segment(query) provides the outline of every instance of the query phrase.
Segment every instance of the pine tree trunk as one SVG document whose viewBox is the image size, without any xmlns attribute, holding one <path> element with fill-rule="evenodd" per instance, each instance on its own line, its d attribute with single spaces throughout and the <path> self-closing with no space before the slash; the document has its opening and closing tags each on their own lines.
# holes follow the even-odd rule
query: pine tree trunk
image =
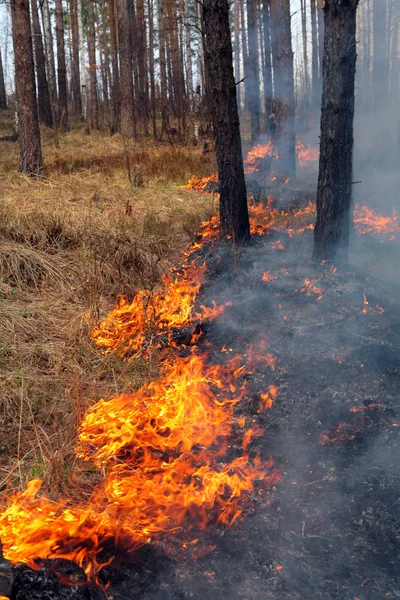
<svg viewBox="0 0 400 600">
<path fill-rule="evenodd" d="M 319 59 L 319 73 L 321 96 L 322 94 L 322 71 L 323 65 L 324 43 L 324 12 L 323 8 L 324 4 L 324 0 L 317 0 L 317 6 L 318 28 L 318 37 Z"/>
<path fill-rule="evenodd" d="M 304 101 L 305 111 L 307 114 L 310 103 L 310 92 L 309 75 L 308 52 L 308 48 L 306 14 L 306 0 L 301 0 L 301 12 L 302 30 L 303 52 L 304 83 Z"/>
<path fill-rule="evenodd" d="M 66 131 L 68 130 L 68 113 L 67 90 L 66 68 L 65 57 L 64 34 L 63 15 L 62 0 L 56 0 L 56 27 L 57 49 L 57 61 L 58 83 L 58 125 L 61 130 Z"/>
<path fill-rule="evenodd" d="M 32 28 L 34 45 L 38 92 L 38 102 L 39 120 L 48 127 L 52 127 L 53 123 L 49 88 L 47 80 L 44 50 L 38 11 L 37 0 L 31 0 L 32 18 Z"/>
<path fill-rule="evenodd" d="M 274 92 L 275 100 L 279 102 L 277 113 L 279 136 L 277 169 L 280 175 L 293 178 L 296 172 L 295 153 L 295 110 L 293 64 L 293 56 L 291 39 L 290 8 L 290 0 L 271 0 L 271 34 L 274 77 Z"/>
<path fill-rule="evenodd" d="M 187 85 L 187 91 L 189 112 L 191 113 L 193 109 L 193 75 L 192 58 L 191 35 L 191 28 L 189 25 L 190 20 L 189 7 L 188 3 L 186 3 L 186 21 L 185 32 L 186 54 L 187 67 L 186 71 Z"/>
<path fill-rule="evenodd" d="M 154 38 L 153 15 L 153 4 L 151 0 L 148 0 L 147 7 L 148 5 L 149 29 L 149 63 L 150 79 L 151 101 L 151 114 L 152 120 L 153 136 L 156 141 L 157 137 L 156 110 L 156 92 L 154 70 Z"/>
<path fill-rule="evenodd" d="M 246 27 L 244 11 L 244 0 L 239 0 L 240 4 L 241 27 L 242 47 L 242 62 L 243 66 L 244 88 L 244 110 L 246 113 L 249 109 L 249 98 L 250 96 L 248 74 L 249 72 L 249 57 L 248 52 Z"/>
<path fill-rule="evenodd" d="M 205 36 L 205 58 L 211 90 L 213 124 L 216 140 L 216 148 L 220 189 L 220 219 L 222 235 L 231 237 L 235 245 L 239 245 L 250 237 L 249 223 L 241 144 L 239 120 L 236 98 L 236 90 L 232 62 L 232 49 L 229 25 L 229 11 L 228 0 L 203 0 L 203 17 Z"/>
<path fill-rule="evenodd" d="M 120 128 L 120 83 L 119 74 L 118 55 L 117 42 L 116 38 L 117 34 L 115 9 L 114 0 L 109 0 L 109 10 L 110 32 L 111 61 L 112 65 L 112 85 L 111 89 L 112 107 L 112 133 L 116 133 Z"/>
<path fill-rule="evenodd" d="M 321 97 L 320 78 L 318 64 L 318 48 L 317 25 L 317 15 L 316 0 L 311 0 L 311 21 L 312 43 L 312 101 L 313 111 L 317 111 L 320 107 Z"/>
<path fill-rule="evenodd" d="M 234 0 L 234 47 L 235 69 L 235 79 L 237 86 L 236 90 L 238 110 L 240 111 L 241 107 L 241 84 L 238 84 L 241 78 L 240 77 L 240 11 L 239 0 Z"/>
<path fill-rule="evenodd" d="M 88 18 L 89 22 L 88 41 L 89 68 L 90 88 L 90 128 L 95 130 L 99 129 L 99 112 L 98 103 L 97 80 L 96 49 L 95 23 L 94 4 L 94 0 L 88 0 Z"/>
<path fill-rule="evenodd" d="M 1 51 L 0 52 L 0 109 L 6 110 L 7 108 L 7 99 L 6 95 L 5 84 L 3 66 L 2 62 Z"/>
<path fill-rule="evenodd" d="M 42 154 L 36 95 L 34 66 L 32 40 L 30 19 L 29 0 L 11 0 L 12 30 L 14 54 L 15 74 L 17 85 L 18 118 L 19 126 L 20 161 L 19 170 L 28 175 L 40 175 L 43 168 Z"/>
<path fill-rule="evenodd" d="M 356 59 L 356 13 L 358 0 L 325 0 L 325 38 L 324 49 L 320 155 L 317 197 L 317 217 L 314 235 L 314 260 L 318 262 L 324 261 L 347 264 L 348 254 L 352 189 L 353 122 L 354 116 L 354 98 Z"/>
<path fill-rule="evenodd" d="M 82 19 L 82 0 L 76 0 L 77 13 L 78 33 L 78 40 L 80 60 L 80 79 L 79 83 L 81 92 L 81 98 L 82 108 L 81 117 L 82 121 L 87 121 L 87 91 L 86 72 L 86 68 L 84 46 L 83 26 Z"/>
<path fill-rule="evenodd" d="M 42 19 L 44 32 L 45 50 L 47 69 L 47 75 L 51 101 L 53 122 L 57 121 L 58 119 L 56 112 L 56 107 L 58 102 L 58 98 L 56 76 L 54 52 L 53 41 L 53 37 L 51 27 L 50 14 L 48 0 L 44 0 L 40 3 L 42 14 Z"/>
<path fill-rule="evenodd" d="M 260 134 L 260 101 L 259 86 L 258 49 L 257 36 L 256 9 L 255 0 L 247 0 L 248 43 L 249 51 L 249 66 L 248 75 L 249 105 L 251 120 L 251 136 L 253 145 L 259 140 Z"/>
<path fill-rule="evenodd" d="M 136 0 L 136 34 L 135 38 L 136 56 L 138 67 L 138 82 L 137 91 L 138 105 L 137 107 L 140 115 L 143 122 L 145 134 L 148 134 L 149 106 L 147 71 L 147 62 L 146 58 L 147 52 L 146 29 L 144 14 L 144 4 L 143 0 Z"/>
<path fill-rule="evenodd" d="M 161 94 L 160 101 L 162 124 L 162 128 L 161 137 L 169 127 L 168 118 L 168 107 L 167 84 L 166 56 L 165 41 L 165 31 L 164 8 L 164 0 L 158 0 L 158 32 L 159 52 L 160 74 L 160 90 Z"/>
<path fill-rule="evenodd" d="M 132 67 L 132 49 L 131 30 L 127 0 L 118 0 L 118 21 L 119 43 L 120 69 L 120 96 L 121 100 L 120 125 L 121 134 L 131 138 L 136 137 L 136 128 L 134 106 L 134 97 Z"/>
<path fill-rule="evenodd" d="M 71 68 L 73 75 L 72 79 L 73 83 L 73 89 L 72 89 L 74 113 L 77 115 L 82 115 L 82 100 L 81 96 L 80 73 L 79 33 L 78 24 L 78 16 L 77 5 L 80 0 L 71 0 L 70 6 L 71 14 L 72 47 L 72 61 Z"/>
<path fill-rule="evenodd" d="M 107 119 L 110 132 L 112 134 L 113 130 L 112 125 L 112 120 L 110 100 L 110 96 L 112 96 L 112 80 L 110 66 L 110 62 L 108 42 L 107 33 L 107 18 L 106 1 L 102 0 L 101 4 L 102 22 L 103 48 L 104 46 L 104 64 L 106 76 L 107 86 Z"/>
<path fill-rule="evenodd" d="M 265 59 L 264 78 L 264 100 L 265 118 L 267 119 L 272 112 L 273 93 L 272 80 L 271 46 L 270 33 L 270 0 L 263 0 L 263 27 Z"/>
</svg>

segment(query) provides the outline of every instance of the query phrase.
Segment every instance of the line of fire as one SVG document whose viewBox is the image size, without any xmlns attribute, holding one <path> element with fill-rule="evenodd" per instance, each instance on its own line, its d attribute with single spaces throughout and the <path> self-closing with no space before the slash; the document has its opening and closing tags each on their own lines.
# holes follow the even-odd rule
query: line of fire
<svg viewBox="0 0 400 600">
<path fill-rule="evenodd" d="M 106 188 L 114 184 L 111 161 L 95 160 L 96 146 L 121 143 L 114 163 L 123 166 L 128 199 L 121 204 L 123 229 L 110 236 L 108 254 L 118 255 L 120 243 L 130 247 L 129 259 L 120 260 L 111 299 L 70 317 L 81 329 L 104 378 L 111 382 L 104 395 L 88 392 L 89 401 L 78 402 L 90 385 L 77 386 L 71 409 L 75 425 L 68 468 L 52 479 L 40 461 L 24 475 L 24 439 L 35 439 L 36 451 L 54 443 L 45 426 L 63 427 L 62 417 L 52 413 L 42 423 L 35 420 L 38 408 L 29 403 L 30 427 L 23 426 L 24 380 L 21 374 L 20 405 L 13 409 L 20 427 L 13 439 L 14 464 L 0 443 L 7 467 L 1 470 L 0 537 L 0 600 L 393 600 L 400 596 L 400 221 L 398 217 L 400 181 L 400 2 L 396 0 L 224 0 L 181 1 L 101 0 L 42 1 L 12 0 L 0 10 L 12 32 L 12 68 L 5 77 L 0 55 L 0 124 L 13 121 L 12 134 L 0 138 L 0 165 L 19 148 L 20 166 L 5 166 L 4 185 L 18 189 L 16 207 L 23 212 L 32 190 L 46 188 L 44 211 L 51 196 L 74 184 L 75 171 L 65 169 L 63 184 L 55 184 L 54 172 L 80 132 L 92 158 L 86 163 L 73 158 L 87 178 L 104 177 Z M 54 261 L 59 252 L 95 256 L 99 226 L 93 226 L 89 245 L 65 239 L 56 216 L 44 233 L 18 234 L 5 207 L 0 228 L 0 298 L 6 308 L 33 293 L 47 305 L 47 290 L 60 284 L 61 277 Z M 165 242 L 157 259 L 140 267 L 128 229 L 151 201 L 146 166 L 161 151 L 174 156 L 169 168 L 196 155 L 198 171 L 166 190 L 160 186 L 151 202 L 157 207 L 157 194 L 174 195 L 182 205 L 207 204 L 208 215 L 187 241 L 170 250 Z M 159 269 L 151 284 L 120 286 L 126 261 L 131 271 Z M 86 230 L 110 208 L 99 193 L 91 197 Z M 18 343 L 3 344 L 0 308 L 0 369 L 6 368 Z M 49 45 L 56 31 L 58 71 L 52 73 Z M 96 260 L 85 285 L 98 280 L 106 258 Z M 0 47 L 6 69 L 11 51 L 0 28 Z M 70 297 L 77 291 L 66 277 L 61 285 Z M 18 310 L 21 328 L 32 313 Z M 12 376 L 0 374 L 0 386 L 7 388 Z M 170 223 L 181 218 L 178 208 L 168 216 Z M 6 403 L 0 421 L 7 435 Z M 140 152 L 144 152 L 143 169 L 135 167 Z M 74 50 L 82 35 L 88 48 Z M 79 66 L 87 78 L 79 89 Z M 146 233 L 155 248 L 157 233 Z M 37 213 L 22 217 L 25 226 Z M 31 252 L 20 250 L 29 240 Z M 76 191 L 71 207 L 80 202 Z M 33 337 L 41 325 L 32 324 Z M 49 103 L 44 124 L 44 102 Z"/>
</svg>

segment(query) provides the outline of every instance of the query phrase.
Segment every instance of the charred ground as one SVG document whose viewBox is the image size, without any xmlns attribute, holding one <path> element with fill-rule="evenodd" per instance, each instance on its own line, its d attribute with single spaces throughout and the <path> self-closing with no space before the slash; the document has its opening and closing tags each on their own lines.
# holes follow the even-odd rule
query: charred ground
<svg viewBox="0 0 400 600">
<path fill-rule="evenodd" d="M 397 598 L 400 592 L 399 541 L 400 530 L 399 407 L 398 403 L 400 334 L 399 303 L 393 289 L 354 267 L 345 272 L 313 268 L 308 264 L 312 245 L 312 231 L 293 235 L 272 231 L 236 253 L 222 243 L 202 245 L 195 259 L 207 263 L 207 283 L 203 289 L 203 299 L 233 303 L 207 327 L 200 349 L 207 345 L 211 361 L 222 361 L 228 352 L 244 354 L 257 339 L 266 341 L 269 350 L 278 358 L 274 369 L 266 366 L 247 374 L 251 395 L 238 405 L 237 411 L 258 426 L 259 435 L 252 440 L 250 454 L 260 452 L 263 459 L 272 456 L 281 478 L 272 488 L 260 483 L 245 503 L 243 517 L 230 529 L 216 527 L 202 532 L 189 523 L 189 533 L 126 556 L 119 556 L 99 574 L 102 581 L 112 583 L 103 593 L 99 588 L 54 586 L 45 598 L 100 598 L 158 600 L 185 598 L 220 600 L 302 599 L 306 598 L 375 600 Z M 268 412 L 258 413 L 256 400 L 269 385 L 279 386 L 277 401 Z M 30 575 L 34 579 L 48 578 L 48 568 Z M 233 439 L 228 453 L 233 456 L 241 451 Z M 14 594 L 15 600 L 34 598 L 29 592 Z M 182 549 L 187 538 L 200 540 Z"/>
</svg>

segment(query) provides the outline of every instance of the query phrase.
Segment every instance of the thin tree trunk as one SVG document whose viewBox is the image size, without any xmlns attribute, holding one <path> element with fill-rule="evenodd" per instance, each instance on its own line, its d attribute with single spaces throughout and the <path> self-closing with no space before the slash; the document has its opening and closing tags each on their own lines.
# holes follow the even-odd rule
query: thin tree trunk
<svg viewBox="0 0 400 600">
<path fill-rule="evenodd" d="M 156 141 L 157 137 L 156 112 L 156 91 L 154 71 L 154 38 L 153 15 L 153 4 L 151 0 L 148 0 L 147 7 L 148 5 L 149 31 L 149 63 L 150 79 L 151 101 L 151 114 L 152 120 L 153 136 Z"/>
<path fill-rule="evenodd" d="M 302 30 L 303 52 L 304 83 L 304 90 L 303 90 L 305 111 L 307 114 L 310 103 L 310 92 L 309 75 L 308 52 L 308 48 L 306 14 L 306 0 L 301 0 L 301 12 Z"/>
<path fill-rule="evenodd" d="M 116 133 L 120 127 L 120 89 L 119 76 L 118 53 L 116 35 L 116 20 L 114 0 L 109 0 L 109 10 L 110 32 L 111 61 L 112 63 L 112 85 L 111 89 L 112 107 L 113 114 L 112 115 L 112 133 Z"/>
<path fill-rule="evenodd" d="M 147 52 L 146 33 L 146 27 L 144 15 L 144 4 L 143 0 L 136 0 L 136 35 L 134 40 L 134 44 L 136 49 L 136 56 L 138 67 L 138 84 L 137 86 L 138 110 L 143 122 L 145 134 L 149 134 L 148 133 L 149 106 L 147 72 L 147 65 L 146 56 Z"/>
<path fill-rule="evenodd" d="M 58 126 L 64 131 L 68 131 L 68 113 L 67 90 L 66 65 L 65 60 L 64 32 L 62 0 L 56 0 L 56 27 L 57 49 L 57 61 L 58 83 Z"/>
<path fill-rule="evenodd" d="M 73 90 L 72 88 L 74 113 L 77 115 L 82 115 L 82 103 L 80 79 L 81 79 L 80 72 L 79 34 L 78 19 L 78 4 L 81 0 L 71 0 L 70 6 L 71 10 L 71 20 L 72 42 L 72 64 L 71 68 L 73 75 Z"/>
<path fill-rule="evenodd" d="M 239 0 L 240 4 L 241 27 L 242 45 L 242 62 L 243 66 L 244 88 L 244 109 L 246 113 L 249 109 L 249 99 L 250 95 L 249 86 L 248 76 L 249 70 L 249 59 L 247 41 L 246 27 L 244 11 L 244 0 Z"/>
<path fill-rule="evenodd" d="M 279 158 L 277 163 L 278 171 L 281 175 L 293 178 L 296 170 L 295 155 L 295 110 L 293 64 L 293 56 L 291 39 L 290 8 L 290 0 L 271 0 L 271 33 L 274 76 L 274 84 L 275 98 L 279 103 L 277 115 L 279 134 L 279 144 L 278 148 Z"/>
<path fill-rule="evenodd" d="M 273 93 L 272 80 L 271 46 L 270 33 L 270 0 L 263 0 L 263 18 L 265 59 L 264 78 L 264 96 L 265 118 L 267 119 L 272 112 Z"/>
<path fill-rule="evenodd" d="M 104 62 L 106 75 L 107 85 L 108 85 L 107 92 L 107 117 L 110 133 L 112 133 L 112 121 L 110 101 L 110 94 L 112 97 L 112 80 L 110 66 L 110 62 L 108 42 L 107 35 L 107 18 L 106 1 L 102 0 L 101 6 L 102 18 L 102 32 L 103 36 L 104 58 Z"/>
<path fill-rule="evenodd" d="M 310 0 L 311 16 L 312 45 L 312 101 L 313 111 L 317 111 L 320 106 L 321 95 L 319 71 L 318 66 L 318 48 L 317 25 L 317 13 L 316 0 Z"/>
<path fill-rule="evenodd" d="M 136 129 L 134 105 L 134 97 L 132 67 L 132 52 L 131 29 L 127 1 L 129 0 L 118 0 L 118 20 L 119 42 L 120 68 L 120 91 L 121 105 L 120 126 L 121 134 L 127 137 L 136 137 Z"/>
<path fill-rule="evenodd" d="M 100 18 L 100 12 L 96 5 L 95 10 L 95 24 L 97 35 L 98 50 L 100 59 L 100 67 L 102 86 L 103 114 L 103 120 L 108 123 L 110 122 L 109 115 L 109 104 L 108 83 L 107 70 L 105 58 L 105 50 L 103 42 L 102 29 L 104 29 L 104 23 L 102 18 Z M 99 104 L 100 104 L 100 98 L 98 98 Z M 104 4 L 104 0 L 103 0 L 102 4 Z"/>
<path fill-rule="evenodd" d="M 167 84 L 166 58 L 165 41 L 165 32 L 164 9 L 164 0 L 158 0 L 158 31 L 159 51 L 160 73 L 160 88 L 161 96 L 160 101 L 162 124 L 162 128 L 161 137 L 169 127 L 168 118 L 168 107 Z"/>
<path fill-rule="evenodd" d="M 249 92 L 249 107 L 251 119 L 251 136 L 253 145 L 259 140 L 260 134 L 260 103 L 259 82 L 258 49 L 257 36 L 256 7 L 255 0 L 247 0 L 248 43 L 249 51 L 249 63 L 248 78 L 249 82 L 248 86 Z"/>
<path fill-rule="evenodd" d="M 19 129 L 20 159 L 19 170 L 29 175 L 37 175 L 41 173 L 43 166 L 41 143 L 36 96 L 34 66 L 29 4 L 29 0 L 11 0 L 12 29 L 14 53 L 15 71 L 17 86 L 18 117 Z"/>
<path fill-rule="evenodd" d="M 89 19 L 88 44 L 89 65 L 90 83 L 90 127 L 95 130 L 99 129 L 99 112 L 98 103 L 97 80 L 96 50 L 95 23 L 94 4 L 94 0 L 88 0 L 88 15 Z"/>
<path fill-rule="evenodd" d="M 193 108 L 193 75 L 192 58 L 191 35 L 191 28 L 189 24 L 190 15 L 189 12 L 189 5 L 187 1 L 186 6 L 186 21 L 185 32 L 186 54 L 187 67 L 186 71 L 187 83 L 187 92 L 188 100 L 189 112 L 192 112 Z"/>
<path fill-rule="evenodd" d="M 42 36 L 40 25 L 37 0 L 31 0 L 32 18 L 32 28 L 34 43 L 35 58 L 38 89 L 38 102 L 39 120 L 48 127 L 52 127 L 53 123 L 49 88 L 47 80 L 46 71 L 45 59 Z"/>
<path fill-rule="evenodd" d="M 237 84 L 240 80 L 240 11 L 239 0 L 234 0 L 234 47 L 235 69 L 235 79 L 237 86 L 236 92 L 237 94 L 237 101 L 238 109 L 240 112 L 241 106 L 241 84 Z"/>
<path fill-rule="evenodd" d="M 239 120 L 236 97 L 236 87 L 233 73 L 231 40 L 229 26 L 229 8 L 227 0 L 203 0 L 203 17 L 206 40 L 206 52 L 205 57 L 211 90 L 213 123 L 216 140 L 216 148 L 220 188 L 220 213 L 221 233 L 225 236 L 231 236 L 235 245 L 239 245 L 250 237 L 250 233 L 241 144 Z"/>
<path fill-rule="evenodd" d="M 0 109 L 6 110 L 7 108 L 7 100 L 6 95 L 5 84 L 3 66 L 2 62 L 1 51 L 0 52 Z"/>
<path fill-rule="evenodd" d="M 77 0 L 77 12 L 78 34 L 79 45 L 80 65 L 80 79 L 79 83 L 81 92 L 81 96 L 82 110 L 81 115 L 82 121 L 87 121 L 87 94 L 86 71 L 85 57 L 84 38 L 83 34 L 82 11 L 82 0 Z"/>
<path fill-rule="evenodd" d="M 348 254 L 352 189 L 353 120 L 354 116 L 354 98 L 356 59 L 356 13 L 358 0 L 325 0 L 325 39 L 324 50 L 320 156 L 317 196 L 317 216 L 314 237 L 314 259 L 318 262 L 324 261 L 347 264 Z"/>
<path fill-rule="evenodd" d="M 319 67 L 320 89 L 322 95 L 322 72 L 323 64 L 324 42 L 324 9 L 323 11 L 324 4 L 324 0 L 317 0 L 317 6 L 318 28 L 318 37 L 319 59 Z"/>
<path fill-rule="evenodd" d="M 47 74 L 50 93 L 53 113 L 53 121 L 57 120 L 56 107 L 58 100 L 55 63 L 53 40 L 48 0 L 44 0 L 40 4 L 42 12 L 42 17 L 44 33 L 46 59 L 47 63 Z"/>
</svg>

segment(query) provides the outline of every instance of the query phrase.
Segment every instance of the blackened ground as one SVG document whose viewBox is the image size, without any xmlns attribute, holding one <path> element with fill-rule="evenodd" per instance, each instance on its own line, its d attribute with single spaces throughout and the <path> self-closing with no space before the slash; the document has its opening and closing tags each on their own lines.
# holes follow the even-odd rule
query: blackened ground
<svg viewBox="0 0 400 600">
<path fill-rule="evenodd" d="M 344 273 L 313 269 L 309 264 L 312 246 L 312 231 L 292 237 L 277 232 L 254 240 L 250 246 L 235 254 L 222 244 L 200 250 L 199 259 L 208 263 L 208 282 L 203 291 L 207 301 L 232 302 L 232 306 L 207 328 L 207 341 L 214 345 L 210 360 L 223 361 L 227 354 L 219 350 L 224 346 L 233 353 L 245 353 L 249 343 L 256 345 L 263 335 L 277 358 L 276 368 L 261 367 L 248 376 L 251 394 L 238 408 L 239 413 L 249 416 L 265 430 L 251 445 L 252 454 L 260 450 L 263 458 L 273 457 L 282 477 L 273 488 L 260 483 L 246 501 L 243 516 L 231 529 L 217 528 L 186 533 L 187 541 L 199 537 L 199 542 L 183 552 L 177 543 L 171 561 L 162 554 L 162 548 L 142 550 L 142 555 L 117 558 L 101 575 L 112 583 L 103 596 L 115 600 L 268 600 L 367 600 L 394 599 L 400 597 L 400 463 L 399 442 L 400 420 L 400 302 L 391 287 L 354 269 Z M 258 415 L 255 399 L 272 384 L 280 387 L 273 409 Z M 57 593 L 42 596 L 16 595 L 15 599 L 101 598 L 97 591 L 84 587 L 79 595 Z M 263 283 L 263 272 L 268 271 L 276 278 Z M 232 456 L 240 451 L 234 440 L 230 449 Z"/>
</svg>

